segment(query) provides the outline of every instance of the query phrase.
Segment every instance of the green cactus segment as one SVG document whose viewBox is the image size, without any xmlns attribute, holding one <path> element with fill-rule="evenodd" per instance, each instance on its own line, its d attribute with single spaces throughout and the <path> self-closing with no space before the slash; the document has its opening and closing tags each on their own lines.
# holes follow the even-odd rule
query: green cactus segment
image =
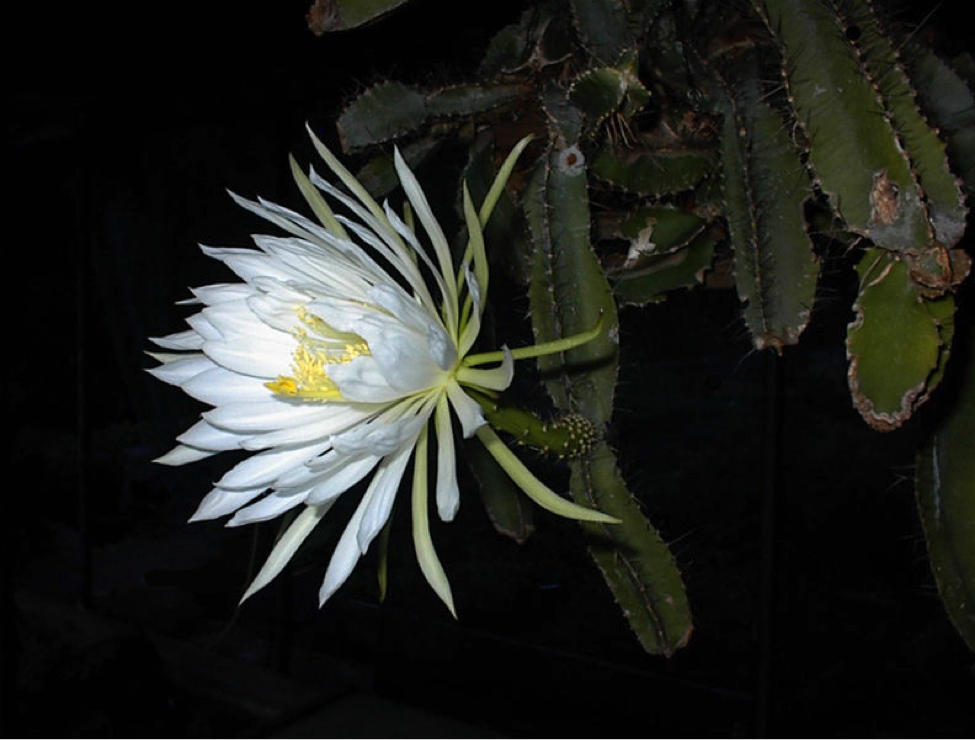
<svg viewBox="0 0 975 740">
<path fill-rule="evenodd" d="M 950 170 L 945 145 L 921 114 L 911 84 L 906 75 L 899 56 L 890 40 L 884 34 L 867 0 L 844 0 L 847 21 L 859 31 L 856 44 L 865 67 L 879 90 L 892 122 L 909 157 L 924 193 L 924 200 L 937 242 L 944 247 L 951 247 L 960 239 L 965 230 L 967 212 L 958 179 Z"/>
<path fill-rule="evenodd" d="M 562 411 L 579 413 L 601 428 L 611 419 L 618 364 L 615 336 L 617 324 L 616 309 L 609 285 L 589 242 L 590 215 L 585 166 L 578 149 L 572 146 L 562 149 L 552 148 L 536 165 L 525 192 L 525 209 L 533 244 L 532 279 L 529 292 L 532 320 L 538 341 L 548 341 L 583 331 L 601 318 L 612 331 L 561 356 L 539 357 L 539 366 L 555 404 Z M 608 446 L 600 441 L 590 453 L 571 462 L 570 491 L 578 504 L 608 506 L 622 524 L 584 526 L 594 541 L 589 551 L 642 645 L 649 653 L 669 655 L 686 643 L 692 629 L 690 612 L 680 575 L 668 549 L 627 490 Z"/>
<path fill-rule="evenodd" d="M 668 293 L 679 289 L 693 287 L 702 282 L 704 273 L 713 263 L 715 244 L 707 230 L 708 224 L 702 217 L 676 209 L 658 206 L 640 208 L 620 225 L 620 235 L 628 240 L 629 247 L 625 263 L 611 276 L 618 300 L 628 305 L 640 305 L 665 299 Z"/>
<path fill-rule="evenodd" d="M 975 96 L 966 81 L 927 47 L 917 43 L 908 43 L 905 47 L 905 57 L 917 86 L 918 99 L 932 123 L 938 127 L 946 141 L 949 156 L 963 182 L 969 191 L 975 191 Z"/>
<path fill-rule="evenodd" d="M 850 229 L 892 250 L 922 250 L 931 242 L 930 228 L 919 186 L 877 91 L 861 63 L 860 57 L 841 27 L 831 6 L 818 0 L 754 0 L 772 33 L 780 38 L 788 93 L 808 141 L 808 158 L 821 187 Z"/>
<path fill-rule="evenodd" d="M 850 359 L 849 382 L 854 403 L 866 421 L 874 428 L 885 431 L 899 427 L 929 395 L 942 377 L 953 334 L 954 299 L 950 294 L 931 300 L 923 298 L 912 279 L 908 265 L 894 254 L 870 248 L 858 266 L 861 288 L 854 309 L 857 318 L 848 327 L 847 352 Z"/>
<path fill-rule="evenodd" d="M 590 215 L 585 160 L 577 146 L 552 149 L 537 163 L 524 195 L 524 206 L 533 244 L 532 274 L 529 293 L 534 331 L 538 342 L 550 341 L 589 330 L 602 318 L 607 330 L 601 337 L 567 352 L 538 358 L 538 366 L 558 409 L 580 413 L 602 427 L 611 417 L 617 370 L 616 308 L 611 289 L 590 243 Z"/>
<path fill-rule="evenodd" d="M 627 119 L 641 110 L 650 101 L 650 93 L 638 78 L 637 59 L 635 55 L 626 55 L 618 67 L 605 67 L 588 70 L 574 81 L 569 92 L 569 100 L 584 112 L 591 128 L 595 128 L 609 116 L 619 115 Z"/>
<path fill-rule="evenodd" d="M 596 154 L 591 165 L 591 173 L 599 179 L 634 194 L 656 196 L 692 189 L 707 177 L 715 168 L 715 160 L 709 152 L 693 149 L 651 150 L 618 150 L 610 143 L 606 143 Z"/>
<path fill-rule="evenodd" d="M 388 81 L 370 88 L 357 97 L 343 112 L 336 123 L 343 148 L 350 151 L 392 140 L 414 132 L 438 120 L 480 114 L 516 101 L 524 95 L 525 89 L 518 85 L 498 85 L 494 86 L 462 85 L 425 92 L 399 82 Z"/>
<path fill-rule="evenodd" d="M 687 644 L 693 630 L 692 617 L 680 573 L 665 542 L 645 518 L 638 503 L 629 492 L 619 472 L 614 455 L 605 443 L 600 443 L 586 459 L 571 463 L 570 491 L 577 501 L 588 501 L 621 520 L 620 524 L 609 527 L 582 522 L 582 527 L 591 537 L 590 553 L 644 649 L 649 653 L 669 656 Z"/>
<path fill-rule="evenodd" d="M 951 413 L 919 456 L 916 477 L 916 493 L 919 512 L 925 535 L 931 565 L 940 594 L 952 621 L 970 648 L 975 652 L 975 457 L 972 453 L 975 436 L 975 364 L 968 357 L 967 372 Z M 975 332 L 969 332 L 969 349 L 975 349 Z"/>
<path fill-rule="evenodd" d="M 310 29 L 318 35 L 330 32 L 352 29 L 378 20 L 405 3 L 409 0 L 315 0 L 308 13 L 308 20 Z"/>
<path fill-rule="evenodd" d="M 489 518 L 495 530 L 522 545 L 534 532 L 533 513 L 533 506 L 530 500 L 525 496 L 479 440 L 471 440 L 465 447 L 465 456 L 474 477 L 478 482 L 483 503 Z"/>
<path fill-rule="evenodd" d="M 731 111 L 725 116 L 722 143 L 723 182 L 727 208 L 726 213 L 733 250 L 736 288 L 743 305 L 743 316 L 757 350 L 772 347 L 781 352 L 783 346 L 796 343 L 808 322 L 815 295 L 818 272 L 810 238 L 805 227 L 804 204 L 812 194 L 811 182 L 779 114 L 761 100 L 756 83 L 739 88 L 736 114 Z"/>
<path fill-rule="evenodd" d="M 544 420 L 532 412 L 509 405 L 494 397 L 469 389 L 468 391 L 480 405 L 485 418 L 494 429 L 510 435 L 519 443 L 563 459 L 574 459 L 582 457 L 591 451 L 600 437 L 599 430 L 590 420 L 580 414 L 569 413 L 552 420 Z"/>
<path fill-rule="evenodd" d="M 614 275 L 614 288 L 619 302 L 626 305 L 643 305 L 662 301 L 675 291 L 693 288 L 702 283 L 705 273 L 713 266 L 716 243 L 707 233 L 702 233 L 684 247 L 643 261 L 641 267 Z"/>
<path fill-rule="evenodd" d="M 635 42 L 628 25 L 628 9 L 622 0 L 570 0 L 570 7 L 575 27 L 584 47 L 597 62 L 605 64 L 614 64 L 626 50 L 633 48 Z"/>
<path fill-rule="evenodd" d="M 540 5 L 534 5 L 523 12 L 518 21 L 500 30 L 491 40 L 479 67 L 479 75 L 482 79 L 537 70 L 553 65 L 564 63 L 565 59 L 575 52 L 571 30 L 561 17 L 554 14 L 552 8 Z"/>
<path fill-rule="evenodd" d="M 571 413 L 555 420 L 545 421 L 533 413 L 486 398 L 478 398 L 488 422 L 497 430 L 510 434 L 521 444 L 533 447 L 547 454 L 551 454 L 564 459 L 573 459 L 581 457 L 591 451 L 599 437 L 598 431 L 593 423 L 583 416 Z"/>
</svg>

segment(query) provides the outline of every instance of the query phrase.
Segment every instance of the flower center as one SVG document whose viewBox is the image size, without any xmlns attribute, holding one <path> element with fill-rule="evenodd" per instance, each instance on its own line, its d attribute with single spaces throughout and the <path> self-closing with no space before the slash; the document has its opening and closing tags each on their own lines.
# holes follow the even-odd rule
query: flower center
<svg viewBox="0 0 975 740">
<path fill-rule="evenodd" d="M 358 334 L 337 332 L 320 318 L 301 307 L 295 310 L 303 326 L 293 330 L 299 343 L 292 356 L 292 376 L 281 375 L 274 381 L 266 382 L 265 386 L 278 395 L 310 401 L 325 402 L 343 399 L 341 393 L 328 374 L 328 366 L 346 364 L 357 357 L 370 355 L 370 351 L 366 342 Z"/>
</svg>

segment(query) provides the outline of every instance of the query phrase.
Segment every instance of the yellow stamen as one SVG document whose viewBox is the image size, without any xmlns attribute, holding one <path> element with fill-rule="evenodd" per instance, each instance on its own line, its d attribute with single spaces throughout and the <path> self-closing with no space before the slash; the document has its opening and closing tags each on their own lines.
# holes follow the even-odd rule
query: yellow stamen
<svg viewBox="0 0 975 740">
<path fill-rule="evenodd" d="M 299 343 L 293 354 L 292 376 L 279 376 L 276 380 L 265 383 L 265 387 L 278 395 L 310 401 L 325 402 L 342 399 L 341 392 L 328 375 L 327 369 L 329 365 L 346 364 L 357 357 L 370 355 L 368 344 L 358 335 L 336 331 L 320 318 L 300 307 L 296 311 L 301 322 L 317 336 L 312 336 L 302 327 L 293 332 Z"/>
</svg>

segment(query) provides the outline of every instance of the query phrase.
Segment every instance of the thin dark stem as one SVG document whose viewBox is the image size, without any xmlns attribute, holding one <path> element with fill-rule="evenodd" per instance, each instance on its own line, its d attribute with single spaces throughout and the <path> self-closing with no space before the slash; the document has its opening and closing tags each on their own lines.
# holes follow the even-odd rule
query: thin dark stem
<svg viewBox="0 0 975 740">
<path fill-rule="evenodd" d="M 768 352 L 766 368 L 765 443 L 763 486 L 760 519 L 760 593 L 758 635 L 759 658 L 756 715 L 756 736 L 769 737 L 774 719 L 774 655 L 775 643 L 774 607 L 776 598 L 775 575 L 776 503 L 781 462 L 783 403 L 783 359 L 776 352 Z"/>
<path fill-rule="evenodd" d="M 88 486 L 90 447 L 86 385 L 87 302 L 90 286 L 89 258 L 91 253 L 90 205 L 90 187 L 86 187 L 86 173 L 82 172 L 76 182 L 78 196 L 74 201 L 79 204 L 76 220 L 78 238 L 76 252 L 75 279 L 75 329 L 76 429 L 78 448 L 76 468 L 77 506 L 77 519 L 81 552 L 80 553 L 81 579 L 79 596 L 82 606 L 89 609 L 92 604 L 92 551 L 88 504 Z"/>
</svg>

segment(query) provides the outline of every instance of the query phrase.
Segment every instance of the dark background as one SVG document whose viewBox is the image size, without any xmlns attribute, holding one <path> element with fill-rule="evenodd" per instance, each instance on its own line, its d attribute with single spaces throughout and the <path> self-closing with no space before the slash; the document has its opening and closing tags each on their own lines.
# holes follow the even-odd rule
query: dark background
<svg viewBox="0 0 975 740">
<path fill-rule="evenodd" d="M 185 521 L 230 459 L 171 469 L 151 464 L 199 414 L 200 406 L 147 375 L 146 338 L 181 330 L 187 287 L 229 279 L 195 244 L 241 246 L 264 225 L 232 204 L 223 188 L 300 207 L 286 167 L 289 151 L 309 162 L 306 120 L 328 141 L 342 102 L 382 76 L 425 84 L 465 79 L 494 32 L 517 18 L 522 2 L 474 3 L 459 17 L 453 3 L 417 2 L 384 23 L 358 31 L 316 39 L 304 25 L 304 0 L 256 6 L 178 2 L 112 11 L 57 3 L 15 10 L 8 20 L 6 152 L 5 389 L 10 433 L 3 526 L 2 727 L 4 736 L 699 735 L 958 736 L 974 732 L 972 659 L 938 600 L 916 514 L 911 482 L 914 451 L 939 415 L 940 396 L 908 429 L 883 436 L 868 430 L 850 406 L 842 341 L 854 284 L 843 260 L 828 265 L 828 291 L 802 343 L 777 363 L 749 350 L 730 290 L 701 291 L 622 316 L 621 404 L 611 433 L 630 485 L 672 548 L 686 579 L 697 627 L 688 647 L 669 659 L 644 655 L 590 562 L 576 525 L 537 513 L 535 535 L 521 546 L 494 533 L 471 486 L 457 522 L 433 532 L 461 613 L 454 622 L 423 582 L 413 557 L 406 511 L 397 513 L 391 544 L 389 597 L 378 606 L 371 557 L 322 611 L 315 597 L 342 513 L 286 575 L 236 612 L 249 570 L 270 549 L 275 523 L 241 529 Z M 971 24 L 947 4 L 930 21 L 956 49 L 966 44 Z M 518 289 L 509 287 L 510 337 L 524 332 L 525 305 Z M 775 499 L 764 492 L 773 450 L 779 450 Z M 565 471 L 537 459 L 557 483 Z"/>
</svg>

